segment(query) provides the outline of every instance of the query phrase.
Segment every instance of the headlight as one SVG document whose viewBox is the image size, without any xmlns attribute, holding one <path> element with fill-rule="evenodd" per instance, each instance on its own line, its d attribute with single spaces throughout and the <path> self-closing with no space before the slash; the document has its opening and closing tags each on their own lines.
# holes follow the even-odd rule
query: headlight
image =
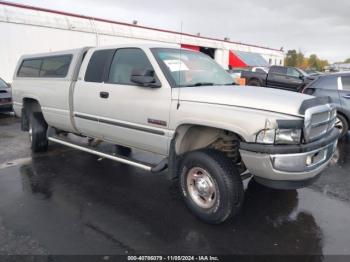
<svg viewBox="0 0 350 262">
<path fill-rule="evenodd" d="M 301 141 L 301 130 L 299 129 L 265 129 L 260 131 L 257 135 L 256 140 L 257 143 L 272 144 L 299 144 Z"/>
<path fill-rule="evenodd" d="M 301 130 L 299 129 L 278 129 L 276 130 L 276 134 L 275 143 L 278 144 L 297 144 L 301 142 Z"/>
</svg>

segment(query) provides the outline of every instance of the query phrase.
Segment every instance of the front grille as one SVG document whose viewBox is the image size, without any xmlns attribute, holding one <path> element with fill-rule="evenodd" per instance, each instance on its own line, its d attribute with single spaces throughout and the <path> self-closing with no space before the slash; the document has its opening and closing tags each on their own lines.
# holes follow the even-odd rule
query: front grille
<svg viewBox="0 0 350 262">
<path fill-rule="evenodd" d="M 324 136 L 333 128 L 336 121 L 336 113 L 337 115 L 336 109 L 333 105 L 327 104 L 326 105 L 322 105 L 309 108 L 305 111 L 304 130 L 304 138 L 306 143 L 312 142 Z"/>
</svg>

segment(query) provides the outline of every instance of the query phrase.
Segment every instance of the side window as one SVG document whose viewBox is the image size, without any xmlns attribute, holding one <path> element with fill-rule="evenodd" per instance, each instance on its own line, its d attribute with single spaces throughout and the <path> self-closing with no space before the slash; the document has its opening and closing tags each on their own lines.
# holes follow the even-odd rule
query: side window
<svg viewBox="0 0 350 262">
<path fill-rule="evenodd" d="M 42 60 L 40 59 L 26 59 L 25 61 L 24 59 L 17 73 L 17 76 L 20 77 L 39 77 Z"/>
<path fill-rule="evenodd" d="M 350 91 L 350 76 L 342 76 L 341 79 L 342 77 L 342 82 L 343 90 Z"/>
<path fill-rule="evenodd" d="M 299 78 L 300 76 L 300 72 L 294 68 L 287 68 L 287 75 L 291 77 L 294 77 Z"/>
<path fill-rule="evenodd" d="M 312 88 L 326 89 L 337 90 L 338 88 L 337 77 L 333 76 L 328 76 L 330 77 L 322 77 L 317 80 L 317 82 L 316 80 L 312 86 Z"/>
<path fill-rule="evenodd" d="M 51 57 L 43 58 L 43 60 L 40 72 L 40 77 L 54 77 L 61 78 L 66 76 L 68 72 L 72 57 L 71 55 L 67 55 L 63 56 Z"/>
<path fill-rule="evenodd" d="M 153 70 L 152 66 L 148 59 L 146 55 L 141 49 L 133 48 L 127 48 L 123 49 L 118 49 L 115 54 L 111 65 L 108 80 L 108 82 L 112 83 L 130 85 L 134 85 L 136 84 L 130 81 L 132 71 L 135 69 L 148 69 Z"/>
<path fill-rule="evenodd" d="M 271 67 L 270 72 L 269 70 L 270 75 L 271 73 L 274 74 L 286 75 L 287 73 L 287 69 L 284 67 L 280 67 L 276 66 L 278 67 Z"/>
<path fill-rule="evenodd" d="M 112 60 L 115 49 L 109 49 L 107 50 L 101 50 L 95 51 L 91 57 L 86 71 L 84 80 L 88 82 L 95 82 L 102 83 L 105 79 L 105 73 Z"/>
</svg>

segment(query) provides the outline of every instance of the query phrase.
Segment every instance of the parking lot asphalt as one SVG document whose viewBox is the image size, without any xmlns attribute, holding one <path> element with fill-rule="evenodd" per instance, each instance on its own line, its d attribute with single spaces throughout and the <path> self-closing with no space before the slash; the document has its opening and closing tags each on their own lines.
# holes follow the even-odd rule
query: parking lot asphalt
<svg viewBox="0 0 350 262">
<path fill-rule="evenodd" d="M 20 120 L 8 115 L 0 115 L 0 254 L 190 254 L 214 254 L 218 255 L 231 254 L 307 254 L 311 255 L 350 254 L 350 134 L 339 143 L 337 152 L 330 166 L 316 183 L 307 188 L 290 191 L 271 190 L 258 185 L 253 181 L 246 181 L 246 198 L 240 215 L 224 224 L 214 226 L 203 223 L 197 219 L 187 210 L 178 193 L 175 183 L 166 179 L 164 173 L 154 174 L 147 172 L 58 145 L 50 145 L 49 152 L 31 155 L 27 134 L 20 130 Z M 318 261 L 324 261 L 321 255 Z"/>
</svg>

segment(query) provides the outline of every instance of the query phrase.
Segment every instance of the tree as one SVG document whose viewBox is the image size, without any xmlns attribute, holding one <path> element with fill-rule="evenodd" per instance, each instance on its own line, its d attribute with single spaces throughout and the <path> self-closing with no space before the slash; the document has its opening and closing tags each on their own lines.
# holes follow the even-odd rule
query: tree
<svg viewBox="0 0 350 262">
<path fill-rule="evenodd" d="M 323 71 L 325 66 L 329 65 L 328 61 L 326 60 L 319 59 L 316 54 L 311 54 L 308 58 L 300 51 L 292 50 L 288 50 L 285 60 L 285 65 L 288 66 L 298 67 L 304 69 L 314 69 L 319 71 Z M 349 57 L 349 61 L 350 63 L 350 59 Z"/>
<path fill-rule="evenodd" d="M 319 60 L 317 56 L 318 55 L 313 54 L 311 55 L 310 56 L 308 60 L 308 63 L 309 67 L 314 69 L 318 70 L 319 66 Z"/>
<path fill-rule="evenodd" d="M 297 51 L 295 50 L 288 50 L 287 55 L 286 53 L 285 64 L 287 66 L 295 66 L 293 67 L 297 66 L 297 59 L 298 61 Z"/>
<path fill-rule="evenodd" d="M 299 51 L 297 54 L 297 65 L 295 66 L 303 68 L 305 60 L 304 54 L 303 53 Z"/>
<path fill-rule="evenodd" d="M 349 58 L 345 60 L 344 63 L 350 63 L 350 58 Z"/>
</svg>

